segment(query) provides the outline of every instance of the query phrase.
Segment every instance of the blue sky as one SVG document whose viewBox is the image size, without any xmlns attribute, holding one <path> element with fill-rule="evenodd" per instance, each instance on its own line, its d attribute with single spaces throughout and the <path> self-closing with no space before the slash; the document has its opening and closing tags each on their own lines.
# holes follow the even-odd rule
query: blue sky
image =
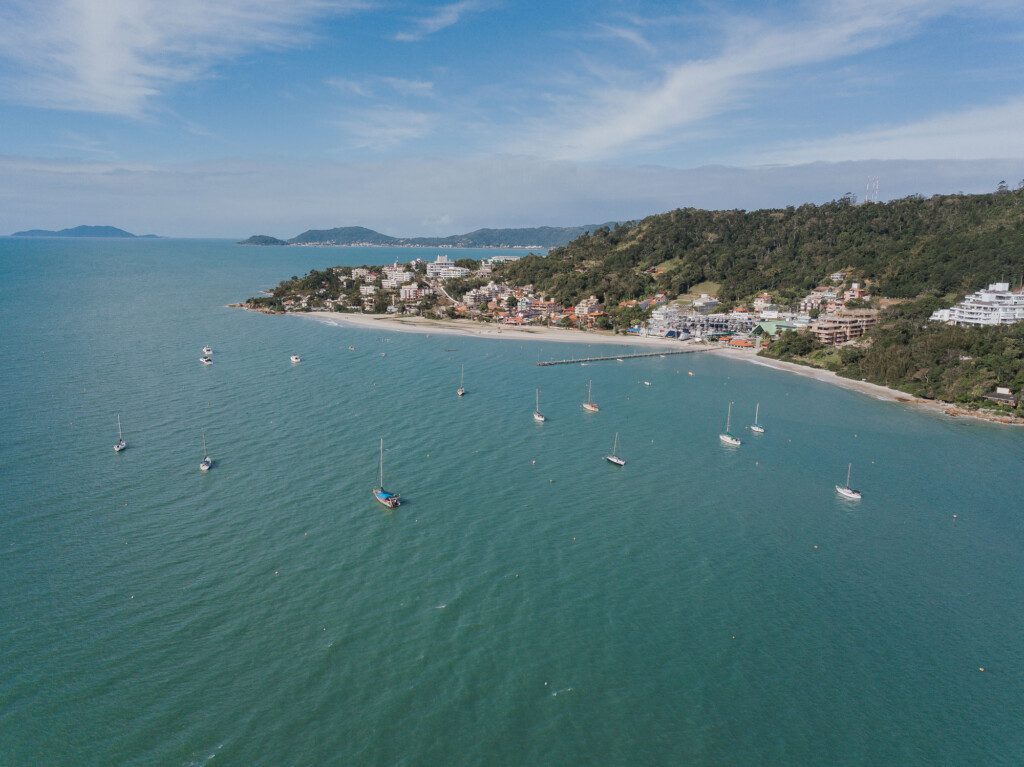
<svg viewBox="0 0 1024 767">
<path fill-rule="evenodd" d="M 360 224 L 396 234 L 448 234 L 481 226 L 566 225 L 636 217 L 684 205 L 750 207 L 827 200 L 849 192 L 862 195 L 868 179 L 878 177 L 881 196 L 990 189 L 1003 178 L 1015 185 L 1024 175 L 1024 18 L 1019 1 L 970 2 L 910 0 L 788 3 L 532 3 L 492 0 L 427 3 L 363 0 L 177 0 L 5 0 L 0 12 L 0 231 L 98 222 L 177 235 L 238 236 L 258 231 L 289 236 L 307 227 Z"/>
</svg>

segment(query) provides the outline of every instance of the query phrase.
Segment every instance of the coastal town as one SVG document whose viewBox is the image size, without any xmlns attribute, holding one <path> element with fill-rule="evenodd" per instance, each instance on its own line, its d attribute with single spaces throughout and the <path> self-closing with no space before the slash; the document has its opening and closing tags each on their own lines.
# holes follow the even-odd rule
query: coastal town
<svg viewBox="0 0 1024 767">
<path fill-rule="evenodd" d="M 251 299 L 248 307 L 268 311 L 299 312 L 316 310 L 472 320 L 509 326 L 544 326 L 593 331 L 612 331 L 635 336 L 716 341 L 738 348 L 757 349 L 786 330 L 808 331 L 823 344 L 836 346 L 856 340 L 877 321 L 878 311 L 866 285 L 842 271 L 829 274 L 820 286 L 792 305 L 784 305 L 770 292 L 762 292 L 748 301 L 725 306 L 711 291 L 680 298 L 658 292 L 646 298 L 606 305 L 594 294 L 567 306 L 528 285 L 510 285 L 500 277 L 500 267 L 519 256 L 496 255 L 479 262 L 467 259 L 455 261 L 440 253 L 432 262 L 421 259 L 379 267 L 336 267 L 278 287 L 266 297 Z"/>
<path fill-rule="evenodd" d="M 709 291 L 673 298 L 660 291 L 644 299 L 620 301 L 608 306 L 593 295 L 566 306 L 529 285 L 511 285 L 501 279 L 499 267 L 520 257 L 500 254 L 480 261 L 465 259 L 453 260 L 441 253 L 431 262 L 419 258 L 384 266 L 336 267 L 289 281 L 246 303 L 247 308 L 278 312 L 335 311 L 446 319 L 466 319 L 515 327 L 542 326 L 593 331 L 612 331 L 634 336 L 719 341 L 737 348 L 757 348 L 786 331 L 805 331 L 823 345 L 835 347 L 854 342 L 877 323 L 880 310 L 898 301 L 871 296 L 869 284 L 843 270 L 828 274 L 819 286 L 788 306 L 770 292 L 762 292 L 747 301 L 726 305 Z M 969 295 L 953 307 L 936 310 L 929 318 L 931 322 L 968 326 L 1004 325 L 1024 321 L 1024 288 L 1014 291 L 1008 283 L 1000 281 Z"/>
</svg>

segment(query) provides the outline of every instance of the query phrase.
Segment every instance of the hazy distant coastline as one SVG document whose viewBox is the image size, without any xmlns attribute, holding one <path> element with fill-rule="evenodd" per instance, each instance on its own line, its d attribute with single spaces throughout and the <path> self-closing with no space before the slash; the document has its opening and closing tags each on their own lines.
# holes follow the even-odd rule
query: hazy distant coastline
<svg viewBox="0 0 1024 767">
<path fill-rule="evenodd" d="M 308 230 L 288 240 L 284 240 L 267 235 L 254 235 L 238 243 L 243 245 L 328 247 L 347 246 L 372 247 L 479 248 L 545 249 L 564 245 L 581 236 L 604 227 L 611 228 L 617 226 L 616 221 L 600 224 L 571 227 L 535 227 L 525 228 L 479 229 L 471 232 L 443 237 L 394 237 L 364 227 L 352 226 L 318 230 Z"/>
<path fill-rule="evenodd" d="M 113 226 L 81 225 L 75 227 L 56 230 L 33 229 L 15 232 L 9 236 L 26 238 L 37 237 L 85 238 L 110 238 L 127 239 L 144 238 L 151 239 L 160 237 L 154 234 L 138 235 Z"/>
</svg>

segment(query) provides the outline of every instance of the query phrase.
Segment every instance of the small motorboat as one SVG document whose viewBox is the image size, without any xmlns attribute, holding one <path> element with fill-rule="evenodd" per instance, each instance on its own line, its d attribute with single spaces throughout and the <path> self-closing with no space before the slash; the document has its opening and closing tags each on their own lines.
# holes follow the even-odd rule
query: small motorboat
<svg viewBox="0 0 1024 767">
<path fill-rule="evenodd" d="M 200 362 L 205 365 L 209 365 L 213 364 L 213 359 L 209 356 L 205 355 L 200 358 Z"/>
<path fill-rule="evenodd" d="M 293 364 L 296 364 L 301 362 L 302 361 L 300 356 L 298 355 L 291 355 L 290 360 Z"/>
<path fill-rule="evenodd" d="M 204 356 L 207 356 L 212 355 L 213 351 L 212 347 L 208 345 L 202 348 L 202 352 Z"/>
</svg>

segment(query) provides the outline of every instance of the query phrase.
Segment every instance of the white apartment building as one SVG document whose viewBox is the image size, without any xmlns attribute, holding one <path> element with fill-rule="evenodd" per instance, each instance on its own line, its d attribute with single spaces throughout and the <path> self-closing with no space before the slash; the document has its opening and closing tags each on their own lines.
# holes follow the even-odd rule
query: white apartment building
<svg viewBox="0 0 1024 767">
<path fill-rule="evenodd" d="M 377 289 L 376 285 L 365 284 L 360 286 L 359 290 L 361 296 L 372 296 L 376 293 Z"/>
<path fill-rule="evenodd" d="M 980 290 L 968 296 L 960 303 L 948 309 L 936 310 L 929 320 L 956 325 L 966 325 L 983 326 L 1011 324 L 1024 321 L 1024 293 L 1011 291 L 1008 283 L 1002 282 L 990 284 L 987 289 Z"/>
<path fill-rule="evenodd" d="M 438 255 L 434 263 L 427 263 L 427 277 L 445 280 L 455 278 L 461 278 L 467 276 L 470 272 L 469 268 L 457 266 L 449 260 L 447 256 L 443 255 Z"/>
<path fill-rule="evenodd" d="M 417 300 L 425 296 L 429 295 L 433 292 L 431 288 L 421 288 L 414 283 L 401 286 L 399 295 L 402 300 Z"/>
<path fill-rule="evenodd" d="M 414 275 L 405 265 L 396 262 L 392 265 L 383 267 L 382 270 L 388 279 L 395 281 L 396 286 L 409 282 L 413 279 Z"/>
</svg>

